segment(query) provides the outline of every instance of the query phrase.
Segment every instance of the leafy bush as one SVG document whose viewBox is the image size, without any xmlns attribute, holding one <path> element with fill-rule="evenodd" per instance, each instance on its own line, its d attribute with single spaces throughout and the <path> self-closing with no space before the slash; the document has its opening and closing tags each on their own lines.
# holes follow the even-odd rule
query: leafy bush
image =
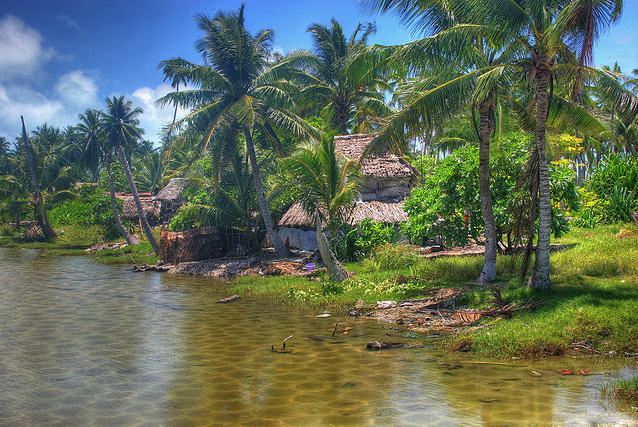
<svg viewBox="0 0 638 427">
<path fill-rule="evenodd" d="M 48 217 L 51 223 L 55 227 L 59 227 L 73 225 L 88 228 L 95 226 L 99 227 L 103 233 L 103 238 L 106 240 L 117 238 L 120 234 L 114 219 L 110 203 L 110 197 L 102 195 L 102 190 L 98 188 L 82 188 L 80 197 L 55 205 L 48 213 Z M 118 199 L 116 202 L 120 208 L 124 202 Z"/>
<path fill-rule="evenodd" d="M 358 226 L 354 227 L 347 225 L 343 225 L 340 231 L 332 240 L 333 247 L 336 255 L 339 259 L 349 261 L 355 261 L 368 257 L 377 246 L 388 243 L 397 243 L 401 238 L 393 226 L 377 222 L 374 222 L 370 219 L 365 219 Z"/>
<path fill-rule="evenodd" d="M 69 226 L 62 232 L 59 235 L 56 242 L 67 248 L 84 248 L 89 247 L 104 240 L 105 230 L 100 226 L 94 225 L 87 227 Z"/>
<path fill-rule="evenodd" d="M 586 184 L 587 188 L 596 195 L 594 199 L 601 209 L 603 221 L 610 223 L 620 221 L 631 222 L 631 210 L 638 210 L 638 157 L 612 154 L 605 158 L 593 172 Z"/>
<path fill-rule="evenodd" d="M 470 239 L 478 240 L 484 229 L 479 194 L 479 169 L 478 146 L 467 146 L 457 150 L 451 155 L 437 162 L 422 184 L 412 191 L 405 203 L 405 209 L 409 216 L 409 221 L 404 226 L 404 232 L 413 243 L 422 244 L 427 240 L 440 235 L 447 245 L 466 245 Z M 500 145 L 495 144 L 491 154 L 490 166 L 491 170 L 490 176 L 494 215 L 498 236 L 507 232 L 512 223 L 512 216 L 518 196 L 516 192 L 517 182 L 526 170 L 532 136 L 527 133 L 511 133 L 502 139 Z M 554 205 L 552 227 L 554 234 L 559 235 L 568 230 L 568 221 L 563 215 L 563 208 L 578 210 L 578 194 L 575 183 L 575 173 L 571 170 L 567 161 L 561 160 L 550 165 L 551 190 Z M 421 159 L 426 166 L 432 163 Z"/>
</svg>

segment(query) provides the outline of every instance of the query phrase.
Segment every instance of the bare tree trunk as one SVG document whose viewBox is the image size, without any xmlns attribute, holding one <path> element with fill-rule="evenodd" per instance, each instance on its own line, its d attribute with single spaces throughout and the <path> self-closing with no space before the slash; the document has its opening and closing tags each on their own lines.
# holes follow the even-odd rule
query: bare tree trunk
<svg viewBox="0 0 638 427">
<path fill-rule="evenodd" d="M 118 144 L 117 150 L 132 193 L 138 215 L 144 232 L 156 255 L 159 255 L 159 249 L 154 235 L 143 210 L 137 189 L 131 173 L 130 169 L 123 147 Z"/>
<path fill-rule="evenodd" d="M 110 201 L 112 210 L 117 226 L 125 240 L 128 245 L 133 244 L 139 244 L 139 241 L 133 241 L 132 236 L 124 226 L 121 221 L 118 211 L 116 203 L 114 184 L 112 175 L 111 166 L 111 153 L 109 152 L 106 156 L 107 169 L 108 173 L 110 190 Z"/>
<path fill-rule="evenodd" d="M 262 218 L 271 242 L 278 256 L 282 257 L 286 257 L 289 253 L 280 237 L 274 228 L 274 224 L 266 198 L 264 193 L 262 180 L 253 142 L 251 133 L 249 128 L 245 126 L 244 131 L 245 139 L 252 168 L 254 184 Z"/>
<path fill-rule="evenodd" d="M 550 247 L 551 225 L 551 201 L 548 164 L 546 154 L 546 130 L 548 107 L 548 93 L 547 88 L 551 73 L 547 70 L 541 70 L 538 82 L 538 89 L 536 127 L 536 147 L 539 158 L 538 170 L 539 176 L 539 223 L 537 247 L 535 254 L 535 261 L 532 274 L 528 284 L 530 288 L 547 291 L 551 289 L 550 274 Z"/>
<path fill-rule="evenodd" d="M 49 223 L 43 196 L 40 189 L 38 181 L 28 136 L 23 116 L 21 116 L 23 136 L 23 144 L 24 144 L 31 175 L 36 197 L 35 210 L 36 218 L 41 228 L 44 237 L 47 242 L 57 237 L 57 235 Z"/>
<path fill-rule="evenodd" d="M 316 215 L 316 236 L 319 250 L 324 264 L 332 279 L 337 282 L 341 282 L 348 278 L 348 273 L 339 262 L 329 246 L 329 243 L 322 229 L 321 219 L 318 213 Z"/>
<path fill-rule="evenodd" d="M 485 253 L 483 269 L 477 280 L 478 283 L 483 284 L 493 281 L 496 277 L 496 269 L 497 247 L 496 231 L 490 187 L 490 143 L 492 124 L 490 110 L 490 105 L 483 104 L 480 110 L 480 138 L 479 161 L 479 178 L 481 209 L 485 227 Z"/>
</svg>

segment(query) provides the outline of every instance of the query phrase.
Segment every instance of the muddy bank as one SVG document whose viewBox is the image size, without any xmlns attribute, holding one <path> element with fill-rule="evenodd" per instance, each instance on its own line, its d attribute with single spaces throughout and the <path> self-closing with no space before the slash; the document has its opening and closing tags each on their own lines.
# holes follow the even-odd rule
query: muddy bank
<svg viewBox="0 0 638 427">
<path fill-rule="evenodd" d="M 279 258 L 273 250 L 263 250 L 258 253 L 250 256 L 221 258 L 201 261 L 184 262 L 170 267 L 167 272 L 177 274 L 196 275 L 210 277 L 230 278 L 246 276 L 294 275 L 299 276 L 316 274 L 306 270 L 306 264 L 318 262 L 318 257 L 312 252 L 297 251 L 291 253 L 289 257 Z"/>
</svg>

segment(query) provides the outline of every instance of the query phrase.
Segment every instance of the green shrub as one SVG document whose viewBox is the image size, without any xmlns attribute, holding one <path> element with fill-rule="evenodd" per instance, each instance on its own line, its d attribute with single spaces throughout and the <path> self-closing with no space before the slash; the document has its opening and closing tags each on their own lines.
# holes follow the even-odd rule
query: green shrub
<svg viewBox="0 0 638 427">
<path fill-rule="evenodd" d="M 333 235 L 332 244 L 336 255 L 340 260 L 347 261 L 355 261 L 368 257 L 377 246 L 388 243 L 397 243 L 401 238 L 393 226 L 366 219 L 361 222 L 358 226 L 343 225 L 335 237 Z"/>
<path fill-rule="evenodd" d="M 417 254 L 414 246 L 403 244 L 394 244 L 386 243 L 376 247 L 371 256 L 364 262 L 367 270 L 371 271 L 394 270 L 398 270 L 405 269 L 413 265 L 420 260 L 420 256 Z"/>
<path fill-rule="evenodd" d="M 105 233 L 103 227 L 96 225 L 87 227 L 71 226 L 67 226 L 59 235 L 56 242 L 66 248 L 84 248 L 89 247 L 97 243 L 104 241 L 104 237 Z"/>
<path fill-rule="evenodd" d="M 611 154 L 605 158 L 593 172 L 586 184 L 587 189 L 595 194 L 590 203 L 595 203 L 600 207 L 603 220 L 608 223 L 618 222 L 616 221 L 631 222 L 631 210 L 638 210 L 638 159 L 634 156 L 627 156 L 616 154 Z"/>
<path fill-rule="evenodd" d="M 81 190 L 80 197 L 57 204 L 53 208 L 48 211 L 48 217 L 53 227 L 63 227 L 71 225 L 88 228 L 94 226 L 99 226 L 103 231 L 103 238 L 106 240 L 117 238 L 120 234 L 114 219 L 110 202 L 110 196 L 103 194 L 101 189 L 88 187 Z M 115 200 L 120 209 L 124 202 L 120 200 Z"/>
</svg>

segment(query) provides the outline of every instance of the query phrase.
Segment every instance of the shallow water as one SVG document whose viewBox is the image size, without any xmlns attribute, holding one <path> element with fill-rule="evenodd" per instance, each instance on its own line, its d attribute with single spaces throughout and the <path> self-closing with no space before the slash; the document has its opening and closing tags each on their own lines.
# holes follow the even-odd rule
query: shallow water
<svg viewBox="0 0 638 427">
<path fill-rule="evenodd" d="M 262 299 L 245 298 L 229 304 L 216 304 L 217 300 L 228 295 L 220 281 L 155 273 L 131 273 L 127 267 L 97 265 L 84 258 L 43 257 L 38 251 L 0 249 L 0 425 L 19 426 L 46 425 L 171 425 L 266 425 L 280 426 L 441 425 L 589 425 L 598 423 L 637 425 L 634 419 L 599 405 L 597 393 L 598 385 L 617 376 L 637 375 L 636 361 L 617 358 L 564 358 L 540 361 L 490 361 L 444 352 L 436 346 L 436 337 L 411 338 L 391 324 L 342 316 L 322 318 L 291 312 Z M 370 339 L 413 342 L 423 347 L 372 352 L 364 348 Z M 587 376 L 561 376 L 555 369 L 586 370 L 600 374 Z M 333 338 L 328 330 L 337 321 L 354 330 Z M 292 334 L 285 353 L 271 352 L 271 344 L 280 349 L 282 340 Z"/>
</svg>

